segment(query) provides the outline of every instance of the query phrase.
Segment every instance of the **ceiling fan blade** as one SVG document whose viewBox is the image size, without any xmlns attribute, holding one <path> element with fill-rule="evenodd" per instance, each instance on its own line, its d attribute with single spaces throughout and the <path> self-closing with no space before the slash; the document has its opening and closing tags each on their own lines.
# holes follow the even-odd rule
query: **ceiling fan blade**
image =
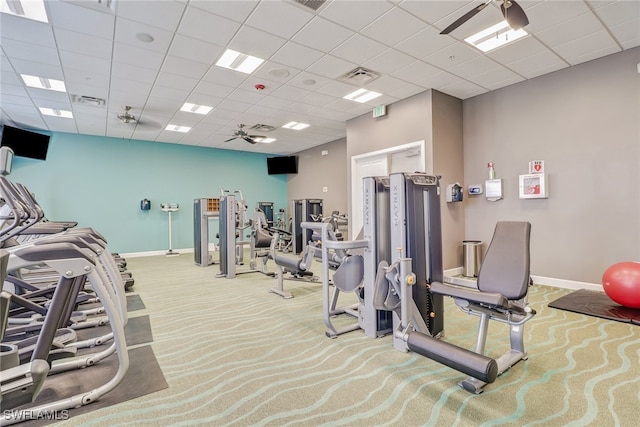
<svg viewBox="0 0 640 427">
<path fill-rule="evenodd" d="M 248 137 L 243 137 L 244 140 L 252 144 L 256 144 L 257 142 L 258 141 L 254 141 L 252 138 Z"/>
<path fill-rule="evenodd" d="M 448 34 L 466 22 L 490 4 L 492 0 L 489 0 L 484 3 L 476 7 L 455 21 L 439 33 L 442 35 Z"/>
<path fill-rule="evenodd" d="M 260 135 L 259 135 L 247 135 L 248 138 L 255 139 L 263 139 L 267 137 Z"/>
<path fill-rule="evenodd" d="M 238 137 L 234 137 L 229 139 L 228 139 L 223 142 L 229 142 L 236 139 Z"/>
<path fill-rule="evenodd" d="M 515 0 L 505 0 L 500 6 L 503 15 L 513 30 L 518 30 L 529 24 L 528 19 L 524 11 L 521 6 L 517 4 Z M 505 3 L 511 5 L 505 8 Z"/>
</svg>

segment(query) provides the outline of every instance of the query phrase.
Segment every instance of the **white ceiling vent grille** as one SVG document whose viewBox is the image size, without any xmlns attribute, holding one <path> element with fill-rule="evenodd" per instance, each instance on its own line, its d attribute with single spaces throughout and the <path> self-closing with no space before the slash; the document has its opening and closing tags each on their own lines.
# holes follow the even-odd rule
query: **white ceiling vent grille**
<svg viewBox="0 0 640 427">
<path fill-rule="evenodd" d="M 380 74 L 371 70 L 367 69 L 363 67 L 359 67 L 338 78 L 342 81 L 352 84 L 356 86 L 361 86 L 366 84 L 380 77 Z"/>
<path fill-rule="evenodd" d="M 251 125 L 250 129 L 262 132 L 269 132 L 275 129 L 275 127 L 270 125 L 262 124 L 256 124 L 252 126 Z"/>
<path fill-rule="evenodd" d="M 89 106 L 100 107 L 104 106 L 106 103 L 105 99 L 95 97 L 79 95 L 71 94 L 71 99 L 73 103 Z"/>
<path fill-rule="evenodd" d="M 294 0 L 295 2 L 300 4 L 315 11 L 319 9 L 325 4 L 326 0 Z"/>
</svg>

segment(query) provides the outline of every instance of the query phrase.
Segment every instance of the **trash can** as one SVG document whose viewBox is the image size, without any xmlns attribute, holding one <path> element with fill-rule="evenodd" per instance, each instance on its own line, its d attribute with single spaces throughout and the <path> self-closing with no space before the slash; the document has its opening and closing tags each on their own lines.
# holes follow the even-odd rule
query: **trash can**
<svg viewBox="0 0 640 427">
<path fill-rule="evenodd" d="M 478 275 L 482 261 L 482 241 L 472 240 L 465 240 L 463 243 L 463 276 L 468 277 L 474 277 Z"/>
</svg>

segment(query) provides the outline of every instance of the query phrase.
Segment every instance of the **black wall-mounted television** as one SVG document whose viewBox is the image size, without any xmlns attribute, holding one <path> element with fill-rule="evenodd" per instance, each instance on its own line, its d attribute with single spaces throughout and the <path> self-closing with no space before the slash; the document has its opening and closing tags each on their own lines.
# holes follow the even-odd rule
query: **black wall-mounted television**
<svg viewBox="0 0 640 427">
<path fill-rule="evenodd" d="M 0 142 L 0 146 L 5 146 L 10 147 L 13 151 L 15 156 L 19 156 L 24 157 L 42 160 L 46 160 L 49 144 L 50 136 L 5 125 L 2 128 L 2 134 Z"/>
<path fill-rule="evenodd" d="M 281 157 L 271 157 L 267 158 L 267 167 L 269 175 L 282 174 L 296 174 L 298 171 L 297 156 L 283 156 Z"/>
</svg>

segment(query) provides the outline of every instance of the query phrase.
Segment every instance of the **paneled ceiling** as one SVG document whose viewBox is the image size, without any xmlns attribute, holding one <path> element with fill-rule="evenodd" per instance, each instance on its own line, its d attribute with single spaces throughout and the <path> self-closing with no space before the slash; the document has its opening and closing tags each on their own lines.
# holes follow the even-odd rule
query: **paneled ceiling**
<svg viewBox="0 0 640 427">
<path fill-rule="evenodd" d="M 377 0 L 307 0 L 319 9 L 312 9 L 293 0 L 47 0 L 48 24 L 4 13 L 0 14 L 1 52 L 0 102 L 2 123 L 25 128 L 287 155 L 344 137 L 347 119 L 371 112 L 374 106 L 392 103 L 431 88 L 464 99 L 640 45 L 640 0 L 598 0 L 518 1 L 529 18 L 526 37 L 486 54 L 462 41 L 466 37 L 503 20 L 497 0 L 449 35 L 439 35 L 441 30 L 483 1 Z M 214 65 L 226 48 L 265 59 L 264 63 L 250 75 Z M 273 126 L 273 131 L 248 131 L 277 139 L 272 143 L 250 144 L 240 139 L 225 143 L 241 123 L 249 127 L 258 124 Z M 67 93 L 26 87 L 20 73 L 65 81 Z M 375 71 L 380 77 L 364 85 L 340 77 L 359 66 Z M 342 99 L 360 86 L 384 95 L 362 104 Z M 185 102 L 215 107 L 207 116 L 179 111 Z M 71 111 L 74 118 L 42 116 L 39 107 Z M 139 123 L 124 123 L 117 118 L 127 104 Z M 310 127 L 297 131 L 280 127 L 291 121 L 307 123 Z M 167 124 L 192 127 L 186 134 L 164 130 Z M 96 98 L 106 100 L 101 107 L 85 101 Z"/>
</svg>

